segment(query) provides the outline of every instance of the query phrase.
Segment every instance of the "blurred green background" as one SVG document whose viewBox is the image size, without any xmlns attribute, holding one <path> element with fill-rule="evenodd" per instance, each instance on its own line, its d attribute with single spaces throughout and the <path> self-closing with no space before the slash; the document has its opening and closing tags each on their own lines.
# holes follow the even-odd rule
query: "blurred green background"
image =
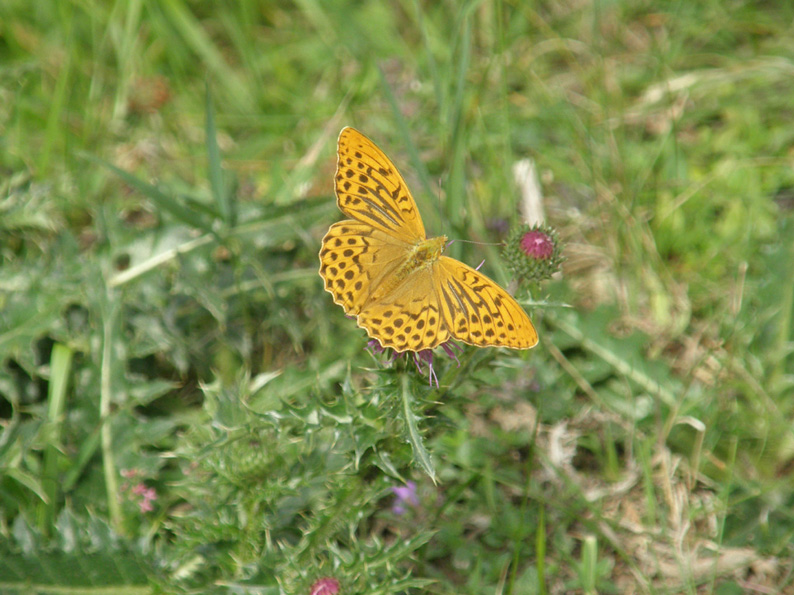
<svg viewBox="0 0 794 595">
<path fill-rule="evenodd" d="M 794 357 L 793 106 L 794 5 L 761 2 L 529 1 L 432 2 L 412 1 L 66 2 L 5 0 L 0 9 L 0 592 L 99 592 L 334 593 L 516 593 L 790 593 L 794 587 Z M 540 345 L 528 352 L 465 347 L 457 363 L 439 351 L 432 362 L 441 386 L 428 386 L 427 370 L 366 351 L 366 334 L 333 303 L 317 273 L 320 238 L 339 215 L 332 192 L 336 136 L 348 124 L 370 136 L 402 170 L 431 234 L 481 243 L 454 242 L 448 253 L 509 284 L 498 244 L 521 219 L 522 187 L 515 182 L 514 166 L 533 160 L 548 222 L 558 230 L 567 259 L 561 276 L 532 290 L 516 288 L 540 332 Z M 416 486 L 403 502 L 392 487 Z"/>
</svg>

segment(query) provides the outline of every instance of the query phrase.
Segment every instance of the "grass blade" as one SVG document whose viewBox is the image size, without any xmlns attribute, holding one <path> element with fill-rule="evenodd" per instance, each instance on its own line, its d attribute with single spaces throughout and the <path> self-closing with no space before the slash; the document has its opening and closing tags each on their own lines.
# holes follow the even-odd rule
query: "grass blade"
<svg viewBox="0 0 794 595">
<path fill-rule="evenodd" d="M 85 158 L 106 168 L 114 173 L 151 200 L 159 207 L 175 216 L 179 220 L 191 226 L 206 232 L 212 232 L 212 226 L 210 222 L 199 216 L 194 211 L 183 206 L 176 199 L 162 191 L 158 187 L 148 183 L 102 159 L 89 154 L 84 154 Z"/>
<path fill-rule="evenodd" d="M 210 185 L 211 191 L 221 218 L 227 228 L 235 224 L 235 215 L 230 195 L 224 181 L 220 152 L 217 142 L 217 133 L 214 116 L 214 108 L 208 83 L 205 91 L 206 127 L 206 140 Z"/>
<path fill-rule="evenodd" d="M 58 501 L 58 460 L 60 456 L 61 436 L 62 425 L 66 399 L 66 391 L 69 381 L 73 352 L 68 346 L 58 343 L 53 346 L 50 366 L 51 370 L 48 394 L 48 407 L 47 422 L 51 429 L 47 434 L 47 444 L 45 448 L 43 477 L 42 482 L 47 500 L 40 504 L 38 520 L 40 528 L 45 535 L 49 533 L 55 517 L 55 507 Z"/>
</svg>

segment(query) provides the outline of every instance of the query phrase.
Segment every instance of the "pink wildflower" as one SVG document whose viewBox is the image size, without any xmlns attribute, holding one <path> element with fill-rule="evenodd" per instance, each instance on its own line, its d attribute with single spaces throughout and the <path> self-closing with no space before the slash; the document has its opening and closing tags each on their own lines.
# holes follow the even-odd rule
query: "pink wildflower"
<svg viewBox="0 0 794 595">
<path fill-rule="evenodd" d="M 337 595 L 340 590 L 340 584 L 337 579 L 330 577 L 325 577 L 320 579 L 319 579 L 311 586 L 310 595 Z"/>
</svg>

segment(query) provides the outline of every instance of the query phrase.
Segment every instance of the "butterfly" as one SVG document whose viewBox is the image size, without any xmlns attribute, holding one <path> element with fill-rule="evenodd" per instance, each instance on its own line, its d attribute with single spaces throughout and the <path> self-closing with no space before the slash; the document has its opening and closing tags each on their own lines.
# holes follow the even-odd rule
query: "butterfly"
<svg viewBox="0 0 794 595">
<path fill-rule="evenodd" d="M 501 346 L 519 349 L 531 348 L 539 342 L 537 332 L 523 309 L 508 292 L 482 273 L 459 261 L 442 254 L 447 244 L 447 236 L 427 238 L 417 206 L 403 178 L 391 160 L 367 137 L 351 127 L 344 127 L 339 136 L 335 190 L 338 208 L 349 218 L 333 224 L 324 237 L 319 255 L 325 288 L 348 315 L 356 317 L 357 324 L 382 346 L 399 352 L 431 349 L 451 339 L 477 346 Z"/>
</svg>

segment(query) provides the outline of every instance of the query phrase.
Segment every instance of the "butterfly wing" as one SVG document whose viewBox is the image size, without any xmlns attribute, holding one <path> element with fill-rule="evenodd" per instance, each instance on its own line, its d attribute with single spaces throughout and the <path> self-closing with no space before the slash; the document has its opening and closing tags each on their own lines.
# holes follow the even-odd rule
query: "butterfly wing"
<svg viewBox="0 0 794 595">
<path fill-rule="evenodd" d="M 368 138 L 353 128 L 347 127 L 340 132 L 338 143 L 338 161 L 335 179 L 335 189 L 338 207 L 345 215 L 411 244 L 426 239 L 425 230 L 415 202 L 403 178 L 391 160 Z"/>
<path fill-rule="evenodd" d="M 442 255 L 432 268 L 437 298 L 446 326 L 453 338 L 475 346 L 502 346 L 517 349 L 527 349 L 535 346 L 539 339 L 533 324 L 524 310 L 509 293 L 485 275 L 461 262 Z"/>
<path fill-rule="evenodd" d="M 361 309 L 357 319 L 358 324 L 366 330 L 370 337 L 377 339 L 383 347 L 390 347 L 399 352 L 431 349 L 452 338 L 476 346 L 499 346 L 521 349 L 533 348 L 538 342 L 537 332 L 523 308 L 500 286 L 483 274 L 456 260 L 443 256 L 432 266 L 415 271 L 390 293 Z"/>
<path fill-rule="evenodd" d="M 398 267 L 407 260 L 410 245 L 365 223 L 352 220 L 345 220 L 333 224 L 323 239 L 320 254 L 321 267 L 319 272 L 325 283 L 325 289 L 332 294 L 335 302 L 343 307 L 348 315 L 357 315 L 384 281 L 391 278 Z"/>
<path fill-rule="evenodd" d="M 414 272 L 399 285 L 386 295 L 363 308 L 357 318 L 358 325 L 366 330 L 370 337 L 377 340 L 384 348 L 391 348 L 398 352 L 432 349 L 450 339 L 450 333 L 444 320 L 433 275 L 429 267 Z"/>
</svg>

